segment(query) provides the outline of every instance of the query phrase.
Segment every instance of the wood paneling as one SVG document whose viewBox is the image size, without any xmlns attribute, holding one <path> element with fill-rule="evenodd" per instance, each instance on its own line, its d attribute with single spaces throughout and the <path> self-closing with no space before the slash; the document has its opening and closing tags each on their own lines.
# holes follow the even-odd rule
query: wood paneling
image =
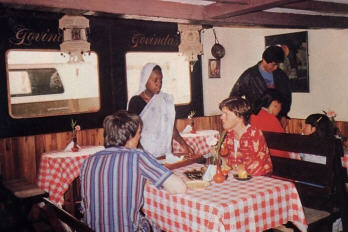
<svg viewBox="0 0 348 232">
<path fill-rule="evenodd" d="M 63 150 L 72 138 L 72 131 L 64 132 L 48 134 L 43 134 L 31 136 L 13 137 L 0 139 L 0 173 L 5 180 L 22 177 L 26 178 L 30 182 L 35 183 L 37 177 L 41 155 L 45 152 L 57 150 Z M 87 145 L 103 145 L 104 143 L 102 128 L 82 130 L 78 133 L 78 144 L 82 146 Z M 219 114 L 215 116 L 199 117 L 194 118 L 195 126 L 196 130 L 214 129 L 222 132 L 222 127 Z M 286 130 L 289 133 L 301 133 L 304 123 L 304 119 L 291 119 Z M 176 122 L 176 126 L 181 132 L 189 122 L 189 119 L 178 119 Z M 348 122 L 337 122 L 337 125 L 341 131 L 346 136 L 348 136 Z"/>
<path fill-rule="evenodd" d="M 208 116 L 204 117 L 195 117 L 194 120 L 194 126 L 196 130 L 203 130 L 212 129 L 220 131 L 222 131 L 222 126 L 220 120 L 220 116 Z M 176 122 L 176 126 L 180 133 L 189 123 L 189 120 L 187 119 L 178 119 Z"/>
<path fill-rule="evenodd" d="M 32 183 L 36 182 L 40 161 L 41 155 L 46 152 L 57 150 L 63 150 L 72 139 L 72 132 L 62 132 L 60 133 L 44 134 L 32 136 L 5 138 L 0 139 L 0 166 L 1 174 L 5 180 L 23 177 Z M 87 145 L 103 145 L 103 128 L 93 129 L 83 130 L 78 133 L 78 144 L 82 146 Z"/>
</svg>

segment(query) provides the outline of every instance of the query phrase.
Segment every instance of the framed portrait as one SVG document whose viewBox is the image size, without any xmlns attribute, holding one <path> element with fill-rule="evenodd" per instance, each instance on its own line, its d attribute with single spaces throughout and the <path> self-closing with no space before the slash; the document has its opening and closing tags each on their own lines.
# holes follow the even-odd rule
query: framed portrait
<svg viewBox="0 0 348 232">
<path fill-rule="evenodd" d="M 309 92 L 309 74 L 308 51 L 308 31 L 299 32 L 283 34 L 267 36 L 265 38 L 265 43 L 266 47 L 273 45 L 281 46 L 284 52 L 285 56 L 284 62 L 280 64 L 280 68 L 286 73 L 290 80 L 292 89 L 292 92 Z"/>
<path fill-rule="evenodd" d="M 210 78 L 220 78 L 220 60 L 218 59 L 209 59 L 208 66 L 209 79 Z"/>
</svg>

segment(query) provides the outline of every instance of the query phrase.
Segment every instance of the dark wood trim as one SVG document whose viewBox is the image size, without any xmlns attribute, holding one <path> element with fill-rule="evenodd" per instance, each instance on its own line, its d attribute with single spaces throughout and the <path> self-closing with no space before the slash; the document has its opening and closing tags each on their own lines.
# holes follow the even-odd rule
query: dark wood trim
<svg viewBox="0 0 348 232">
<path fill-rule="evenodd" d="M 264 10 L 272 8 L 277 7 L 291 3 L 302 1 L 306 1 L 304 0 L 256 0 L 252 0 L 246 5 L 230 5 L 222 4 L 218 3 L 206 6 L 204 9 L 204 14 L 208 16 L 213 19 L 224 19 L 232 17 L 246 14 Z"/>
<path fill-rule="evenodd" d="M 294 9 L 301 10 L 305 10 L 318 12 L 327 13 L 346 14 L 348 14 L 348 5 L 346 4 L 330 2 L 312 1 L 307 1 L 303 2 L 293 3 L 290 4 L 279 6 L 281 8 Z"/>
<path fill-rule="evenodd" d="M 224 20 L 225 24 L 235 23 L 236 24 L 250 26 L 262 26 L 266 27 L 287 28 L 348 28 L 348 18 L 346 17 L 318 16 L 320 15 L 304 15 L 285 13 L 261 12 L 257 12 L 255 13 L 251 13 L 247 15 L 243 15 L 230 18 Z"/>
</svg>

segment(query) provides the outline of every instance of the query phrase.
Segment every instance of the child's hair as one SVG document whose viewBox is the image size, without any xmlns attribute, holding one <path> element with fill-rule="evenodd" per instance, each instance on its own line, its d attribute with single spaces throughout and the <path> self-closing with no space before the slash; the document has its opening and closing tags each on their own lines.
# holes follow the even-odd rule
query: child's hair
<svg viewBox="0 0 348 232">
<path fill-rule="evenodd" d="M 333 124 L 327 116 L 323 114 L 311 114 L 305 119 L 305 123 L 308 124 L 312 125 L 311 126 L 316 128 L 316 131 L 312 134 L 315 135 L 326 138 L 333 138 L 335 134 L 335 129 Z"/>
</svg>

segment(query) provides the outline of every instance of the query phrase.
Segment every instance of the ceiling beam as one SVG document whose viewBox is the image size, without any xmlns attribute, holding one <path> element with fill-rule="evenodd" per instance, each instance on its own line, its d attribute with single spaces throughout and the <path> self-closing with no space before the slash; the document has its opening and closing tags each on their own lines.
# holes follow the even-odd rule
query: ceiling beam
<svg viewBox="0 0 348 232">
<path fill-rule="evenodd" d="M 308 0 L 249 0 L 249 3 L 246 5 L 240 5 L 224 4 L 218 3 L 205 6 L 204 11 L 204 15 L 213 19 L 224 19 L 232 17 L 250 13 L 265 10 L 272 8 L 277 7 L 291 3 L 306 1 Z"/>
<path fill-rule="evenodd" d="M 314 11 L 324 13 L 329 13 L 344 14 L 348 14 L 348 4 L 337 3 L 331 2 L 311 1 L 307 1 L 305 2 L 293 3 L 286 5 L 280 6 L 280 8 L 284 8 L 302 10 Z"/>
<path fill-rule="evenodd" d="M 238 4 L 245 5 L 249 4 L 249 0 L 214 0 L 214 2 L 219 3 L 234 4 Z"/>
<path fill-rule="evenodd" d="M 10 6 L 14 4 L 24 9 L 42 10 L 48 12 L 52 11 L 63 10 L 62 12 L 87 12 L 89 11 L 96 12 L 96 16 L 104 13 L 119 16 L 140 16 L 138 19 L 161 21 L 183 22 L 184 19 L 188 23 L 195 24 L 209 24 L 219 26 L 245 26 L 291 28 L 348 28 L 348 17 L 321 16 L 294 14 L 284 13 L 258 12 L 250 13 L 246 15 L 241 15 L 223 19 L 213 19 L 204 12 L 205 7 L 201 6 L 154 0 L 61 0 L 0 0 L 0 5 L 4 7 Z M 289 2 L 289 1 L 254 0 L 253 3 L 254 9 L 261 6 L 256 2 L 260 2 L 270 4 Z M 245 5 L 235 4 L 222 4 L 229 7 L 230 12 L 232 6 L 241 9 Z M 251 2 L 253 0 L 245 0 Z M 243 0 L 237 0 L 242 2 Z"/>
<path fill-rule="evenodd" d="M 328 16 L 308 15 L 296 14 L 282 13 L 260 12 L 252 13 L 247 15 L 243 15 L 223 20 L 227 24 L 231 24 L 249 26 L 262 26 L 266 27 L 289 28 L 300 28 L 304 29 L 311 28 L 341 28 L 343 29 L 348 28 L 348 17 L 338 17 Z"/>
<path fill-rule="evenodd" d="M 173 2 L 167 2 L 155 0 L 48 0 L 0 0 L 0 3 L 11 5 L 22 5 L 30 7 L 58 8 L 63 9 L 73 9 L 85 11 L 101 12 L 106 13 L 122 15 L 134 15 L 146 17 L 161 17 L 175 19 L 197 20 L 203 18 L 202 13 L 204 6 L 200 6 Z"/>
</svg>

